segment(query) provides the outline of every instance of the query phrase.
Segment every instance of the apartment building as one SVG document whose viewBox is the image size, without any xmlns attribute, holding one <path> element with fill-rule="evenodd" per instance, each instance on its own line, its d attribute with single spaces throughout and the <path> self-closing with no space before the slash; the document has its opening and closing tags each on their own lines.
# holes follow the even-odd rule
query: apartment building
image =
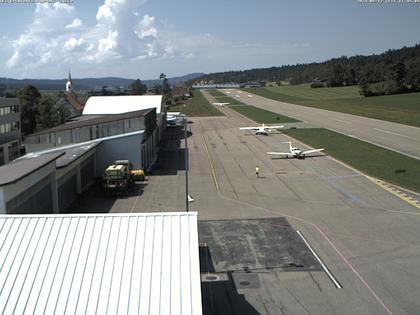
<svg viewBox="0 0 420 315">
<path fill-rule="evenodd" d="M 21 131 L 20 130 L 20 118 L 19 107 L 17 98 L 0 98 L 0 165 L 5 164 L 15 159 L 19 156 L 20 142 Z"/>
</svg>

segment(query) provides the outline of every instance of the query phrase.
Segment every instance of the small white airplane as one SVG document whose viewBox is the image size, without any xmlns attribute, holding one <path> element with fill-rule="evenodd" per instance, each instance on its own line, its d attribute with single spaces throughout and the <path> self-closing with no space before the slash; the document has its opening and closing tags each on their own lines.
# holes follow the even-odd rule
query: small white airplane
<svg viewBox="0 0 420 315">
<path fill-rule="evenodd" d="M 231 103 L 212 103 L 213 105 L 222 107 L 226 105 L 229 105 Z"/>
<path fill-rule="evenodd" d="M 279 155 L 283 156 L 287 158 L 292 157 L 292 158 L 305 159 L 306 155 L 312 153 L 320 152 L 326 149 L 323 148 L 319 149 L 315 149 L 304 151 L 303 151 L 297 147 L 293 147 L 291 141 L 287 142 L 283 142 L 285 143 L 289 143 L 289 146 L 290 152 L 284 153 L 286 152 L 267 152 L 267 154 L 272 155 Z"/>
<path fill-rule="evenodd" d="M 256 135 L 268 135 L 268 132 L 270 132 L 274 129 L 279 129 L 285 127 L 282 125 L 273 126 L 269 125 L 265 125 L 264 122 L 261 126 L 253 127 L 241 127 L 238 129 L 243 130 L 247 130 L 256 131 Z"/>
</svg>

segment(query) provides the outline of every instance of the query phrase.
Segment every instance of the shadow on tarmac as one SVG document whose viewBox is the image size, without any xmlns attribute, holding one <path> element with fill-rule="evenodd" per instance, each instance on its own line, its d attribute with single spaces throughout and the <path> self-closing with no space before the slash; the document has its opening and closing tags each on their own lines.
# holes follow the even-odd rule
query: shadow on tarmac
<svg viewBox="0 0 420 315">
<path fill-rule="evenodd" d="M 321 267 L 306 245 L 286 219 L 282 217 L 277 218 L 199 221 L 200 261 L 200 268 L 202 275 L 202 290 L 203 314 L 259 314 L 257 310 L 246 300 L 245 295 L 240 293 L 245 291 L 247 297 L 257 299 L 262 290 L 260 273 L 273 273 L 273 281 L 269 286 L 276 289 L 275 272 L 300 272 L 323 271 Z M 263 283 L 269 283 L 266 278 Z"/>
<path fill-rule="evenodd" d="M 273 156 L 270 158 L 273 160 L 277 160 L 286 159 L 284 160 L 291 159 L 302 160 L 314 158 L 320 157 L 324 157 L 328 155 L 325 154 L 313 154 L 305 156 L 305 158 L 288 157 L 282 156 L 277 157 Z"/>
<path fill-rule="evenodd" d="M 239 294 L 237 289 L 231 272 L 227 272 L 227 280 L 221 280 L 216 276 L 210 275 L 204 276 L 208 279 L 215 279 L 217 280 L 206 281 L 202 281 L 201 287 L 202 289 L 202 295 L 203 315 L 227 315 L 231 314 L 256 315 L 260 314 L 245 298 L 243 294 Z M 207 246 L 199 246 L 200 264 L 200 270 L 202 274 L 209 273 L 214 273 L 215 271 L 209 247 Z"/>
<path fill-rule="evenodd" d="M 136 196 L 140 196 L 143 194 L 145 186 L 148 184 L 144 182 L 137 182 L 130 189 L 127 193 L 117 194 L 108 194 L 104 192 L 101 185 L 99 180 L 92 188 L 71 206 L 69 208 L 66 212 L 69 213 L 109 213 L 112 209 L 117 199 L 126 199 L 130 197 Z"/>
<path fill-rule="evenodd" d="M 179 127 L 170 127 L 172 128 L 167 128 L 165 137 L 164 138 L 159 145 L 159 150 L 157 154 L 157 158 L 155 164 L 150 172 L 149 176 L 158 175 L 177 175 L 178 171 L 185 171 L 185 149 L 181 147 L 181 140 L 183 140 L 185 136 L 184 130 Z M 189 137 L 193 134 L 189 130 L 187 133 L 187 137 Z"/>
</svg>

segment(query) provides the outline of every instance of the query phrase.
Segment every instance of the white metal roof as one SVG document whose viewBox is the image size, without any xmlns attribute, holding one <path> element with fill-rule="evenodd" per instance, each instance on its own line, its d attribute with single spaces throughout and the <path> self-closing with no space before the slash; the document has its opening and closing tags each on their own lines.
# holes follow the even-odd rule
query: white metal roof
<svg viewBox="0 0 420 315">
<path fill-rule="evenodd" d="M 150 108 L 156 108 L 156 114 L 161 112 L 162 99 L 162 95 L 144 95 L 138 96 L 134 95 L 132 96 L 93 96 L 88 99 L 83 110 L 83 115 L 94 115 L 117 114 L 125 113 L 135 111 L 142 110 Z"/>
<path fill-rule="evenodd" d="M 0 313 L 5 314 L 151 314 L 202 314 L 198 247 L 197 212 L 183 213 L 109 214 L 93 215 L 46 215 L 0 216 Z"/>
</svg>

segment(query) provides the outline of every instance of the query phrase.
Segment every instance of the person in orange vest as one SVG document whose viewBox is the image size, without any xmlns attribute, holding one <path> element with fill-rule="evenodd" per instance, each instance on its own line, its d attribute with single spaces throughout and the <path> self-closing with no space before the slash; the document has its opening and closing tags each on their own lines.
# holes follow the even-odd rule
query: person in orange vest
<svg viewBox="0 0 420 315">
<path fill-rule="evenodd" d="M 259 175 L 260 167 L 257 165 L 255 169 L 256 175 L 258 179 L 259 177 Z"/>
</svg>

